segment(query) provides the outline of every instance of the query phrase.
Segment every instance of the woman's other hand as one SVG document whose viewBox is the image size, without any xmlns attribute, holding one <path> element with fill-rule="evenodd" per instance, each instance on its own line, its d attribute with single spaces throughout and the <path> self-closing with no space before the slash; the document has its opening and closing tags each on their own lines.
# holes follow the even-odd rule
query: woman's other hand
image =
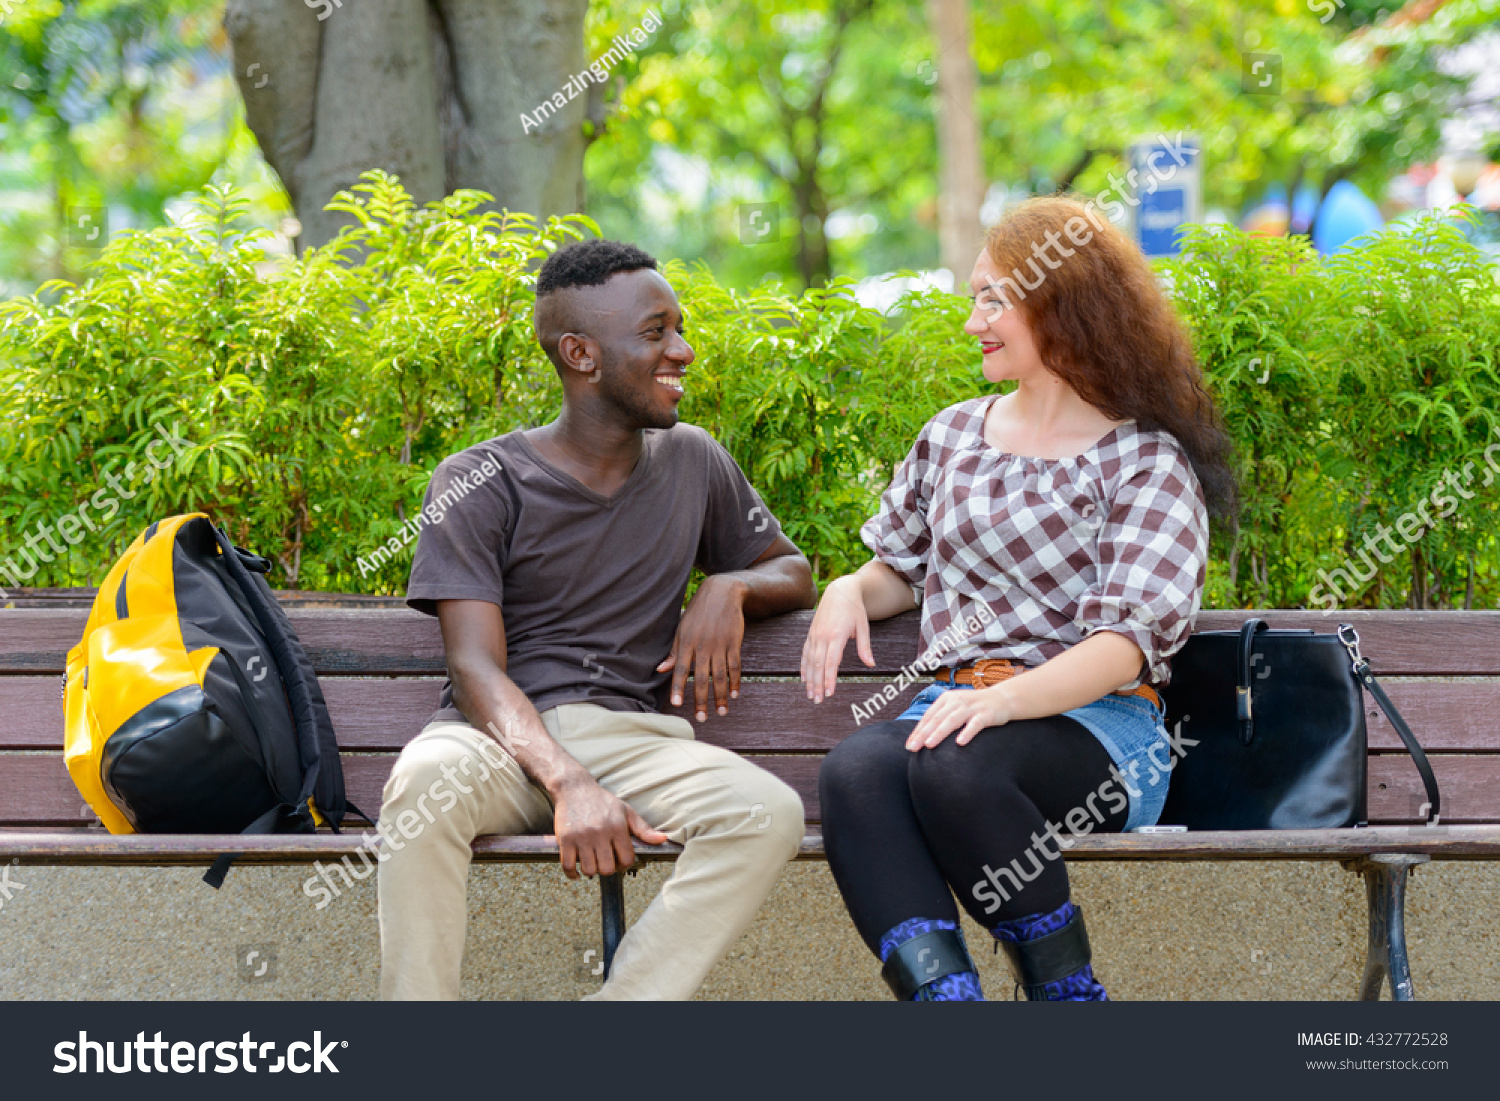
<svg viewBox="0 0 1500 1101">
<path fill-rule="evenodd" d="M 981 689 L 953 689 L 942 693 L 931 705 L 908 737 L 905 747 L 912 752 L 940 745 L 951 733 L 958 732 L 957 745 L 967 745 L 983 728 L 1003 725 L 1015 718 L 1015 710 L 1005 683 Z"/>
</svg>

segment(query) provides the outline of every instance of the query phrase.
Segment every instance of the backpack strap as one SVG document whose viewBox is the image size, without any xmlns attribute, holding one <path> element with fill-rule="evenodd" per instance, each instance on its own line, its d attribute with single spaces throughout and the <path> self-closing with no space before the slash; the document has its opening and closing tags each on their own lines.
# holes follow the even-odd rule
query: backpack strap
<svg viewBox="0 0 1500 1101">
<path fill-rule="evenodd" d="M 221 529 L 212 527 L 228 576 L 244 596 L 267 643 L 288 695 L 298 742 L 299 761 L 303 770 L 303 783 L 295 803 L 274 806 L 242 831 L 242 836 L 316 831 L 308 801 L 312 802 L 337 834 L 347 806 L 336 739 L 321 689 L 306 653 L 262 576 L 271 568 L 268 559 L 237 549 Z M 222 853 L 203 877 L 212 887 L 219 888 L 238 853 Z"/>
<path fill-rule="evenodd" d="M 297 803 L 304 806 L 310 797 L 336 834 L 347 806 L 335 734 L 315 672 L 297 636 L 263 578 L 271 563 L 266 559 L 238 550 L 220 528 L 212 530 L 222 550 L 227 571 L 244 595 L 253 612 L 286 687 L 299 742 L 299 756 L 305 778 Z"/>
<path fill-rule="evenodd" d="M 305 803 L 296 808 L 281 803 L 265 813 L 240 832 L 242 836 L 249 836 L 293 832 L 311 832 L 315 829 Z M 234 861 L 242 854 L 238 853 L 224 853 L 219 855 L 202 879 L 216 890 L 220 888 Z M 298 809 L 301 813 L 300 819 L 297 813 Z"/>
</svg>

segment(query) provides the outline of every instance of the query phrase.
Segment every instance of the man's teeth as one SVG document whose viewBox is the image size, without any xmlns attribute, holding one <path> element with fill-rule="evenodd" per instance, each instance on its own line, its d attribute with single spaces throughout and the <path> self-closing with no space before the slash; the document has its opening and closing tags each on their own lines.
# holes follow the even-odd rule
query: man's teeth
<svg viewBox="0 0 1500 1101">
<path fill-rule="evenodd" d="M 678 392 L 683 392 L 682 378 L 674 376 L 658 375 L 655 377 L 658 382 Z"/>
</svg>

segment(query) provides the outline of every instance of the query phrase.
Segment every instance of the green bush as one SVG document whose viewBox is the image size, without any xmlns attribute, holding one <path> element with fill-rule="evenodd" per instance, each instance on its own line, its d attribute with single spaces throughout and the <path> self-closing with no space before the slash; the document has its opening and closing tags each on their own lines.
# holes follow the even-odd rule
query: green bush
<svg viewBox="0 0 1500 1101">
<path fill-rule="evenodd" d="M 37 530 L 106 493 L 118 511 L 89 513 L 96 530 L 41 563 L 25 585 L 92 584 L 151 519 L 201 508 L 275 563 L 272 582 L 291 588 L 390 593 L 404 590 L 410 550 L 372 570 L 369 552 L 399 536 L 438 461 L 475 441 L 552 418 L 561 388 L 531 334 L 531 271 L 551 249 L 598 229 L 583 216 L 537 224 L 524 216 L 475 212 L 483 196 L 467 191 L 418 209 L 394 179 L 375 172 L 334 202 L 356 220 L 331 245 L 275 267 L 266 260 L 261 235 L 241 231 L 237 196 L 212 190 L 186 224 L 114 238 L 81 287 L 57 283 L 0 306 L 0 564 L 41 543 Z M 1499 486 L 1483 484 L 1500 408 L 1500 304 L 1489 260 L 1450 225 L 1433 220 L 1324 261 L 1296 241 L 1256 238 L 1218 227 L 1195 230 L 1185 258 L 1162 265 L 1235 441 L 1244 502 L 1239 527 L 1215 539 L 1207 606 L 1298 606 L 1317 600 L 1320 581 L 1435 492 L 1447 471 L 1471 494 L 1373 574 L 1342 606 L 1495 606 L 1500 593 Z M 857 533 L 922 424 L 942 406 L 987 392 L 973 341 L 962 333 L 967 300 L 931 291 L 906 295 L 890 318 L 855 303 L 847 280 L 794 297 L 773 286 L 742 294 L 719 286 L 706 268 L 667 263 L 697 356 L 681 413 L 725 442 L 826 582 L 867 558 Z M 176 428 L 181 456 L 157 473 L 148 446 Z"/>
<path fill-rule="evenodd" d="M 1500 303 L 1492 261 L 1453 225 L 1431 218 L 1377 236 L 1363 247 L 1320 260 L 1303 239 L 1266 239 L 1215 226 L 1193 229 L 1183 258 L 1162 265 L 1236 446 L 1243 505 L 1238 532 L 1217 545 L 1206 605 L 1249 607 L 1330 606 L 1323 598 L 1332 572 L 1354 562 L 1356 578 L 1379 566 L 1341 607 L 1494 607 L 1500 599 L 1500 544 L 1497 540 L 1500 457 L 1496 429 L 1500 422 Z M 1398 535 L 1383 543 L 1377 536 L 1428 501 L 1447 470 L 1461 482 L 1451 510 L 1430 509 L 1424 536 L 1410 545 Z"/>
</svg>

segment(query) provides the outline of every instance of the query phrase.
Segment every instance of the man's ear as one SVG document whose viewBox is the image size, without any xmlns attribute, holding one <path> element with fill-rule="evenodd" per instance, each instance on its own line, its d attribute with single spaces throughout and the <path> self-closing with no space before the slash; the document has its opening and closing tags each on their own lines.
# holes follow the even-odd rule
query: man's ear
<svg viewBox="0 0 1500 1101">
<path fill-rule="evenodd" d="M 558 340 L 558 357 L 566 368 L 588 377 L 590 381 L 597 382 L 602 363 L 602 353 L 597 343 L 592 339 L 580 333 L 565 333 Z"/>
</svg>

